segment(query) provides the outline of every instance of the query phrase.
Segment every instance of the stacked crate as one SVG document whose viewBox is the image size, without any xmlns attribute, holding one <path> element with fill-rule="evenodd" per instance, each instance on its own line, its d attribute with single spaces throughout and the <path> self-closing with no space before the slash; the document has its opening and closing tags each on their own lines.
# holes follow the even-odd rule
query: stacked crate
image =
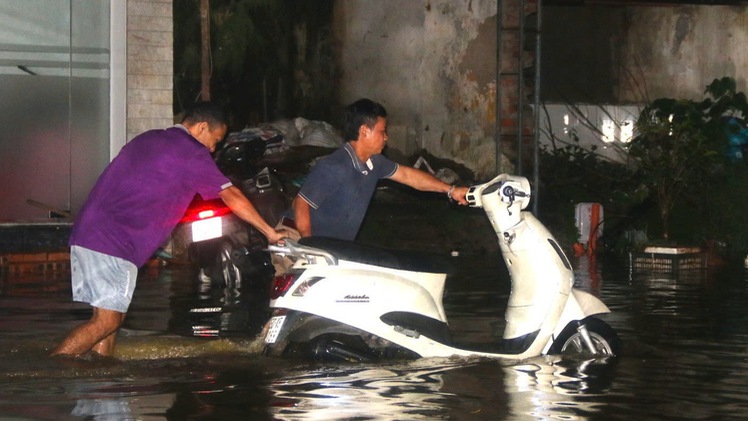
<svg viewBox="0 0 748 421">
<path fill-rule="evenodd" d="M 707 253 L 703 252 L 700 248 L 688 247 L 648 247 L 642 252 L 632 252 L 629 254 L 630 260 L 630 267 L 632 271 L 644 271 L 660 273 L 669 273 L 676 274 L 686 271 L 699 271 L 707 269 Z"/>
</svg>

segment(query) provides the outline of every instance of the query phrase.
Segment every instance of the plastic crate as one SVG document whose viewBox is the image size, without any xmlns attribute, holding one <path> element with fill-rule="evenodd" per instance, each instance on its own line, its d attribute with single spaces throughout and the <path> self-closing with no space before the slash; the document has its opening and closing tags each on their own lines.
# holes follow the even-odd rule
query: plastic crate
<svg viewBox="0 0 748 421">
<path fill-rule="evenodd" d="M 643 252 L 633 252 L 629 253 L 630 261 L 630 267 L 632 271 L 642 271 L 664 273 L 672 273 L 676 274 L 682 271 L 699 271 L 706 270 L 707 266 L 707 254 L 696 248 L 673 248 L 657 247 L 655 248 L 648 248 Z"/>
</svg>

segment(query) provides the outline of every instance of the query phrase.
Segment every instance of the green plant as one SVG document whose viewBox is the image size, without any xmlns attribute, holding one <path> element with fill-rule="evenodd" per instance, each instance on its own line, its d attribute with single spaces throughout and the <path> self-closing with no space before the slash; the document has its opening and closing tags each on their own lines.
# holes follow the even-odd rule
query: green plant
<svg viewBox="0 0 748 421">
<path fill-rule="evenodd" d="M 683 199 L 698 207 L 704 205 L 699 203 L 699 192 L 714 188 L 717 182 L 724 174 L 725 152 L 727 144 L 723 117 L 731 115 L 746 115 L 748 105 L 744 94 L 736 92 L 735 81 L 730 78 L 714 79 L 704 92 L 710 96 L 699 102 L 685 99 L 661 98 L 654 101 L 643 109 L 635 125 L 635 136 L 629 148 L 629 155 L 632 159 L 636 170 L 635 176 L 639 184 L 636 191 L 641 201 L 651 197 L 658 206 L 662 227 L 662 238 L 667 241 L 670 236 L 670 220 L 674 205 Z"/>
<path fill-rule="evenodd" d="M 578 202 L 598 202 L 604 205 L 605 217 L 604 241 L 607 248 L 619 248 L 622 252 L 633 245 L 625 233 L 662 233 L 666 243 L 698 244 L 707 240 L 716 240 L 735 255 L 748 253 L 748 225 L 744 222 L 748 206 L 748 161 L 727 158 L 729 129 L 725 117 L 745 118 L 748 114 L 748 103 L 744 94 L 736 91 L 735 81 L 730 78 L 715 79 L 706 87 L 704 100 L 696 101 L 663 98 L 652 102 L 642 111 L 636 126 L 636 136 L 628 148 L 629 166 L 610 162 L 596 153 L 595 148 L 587 149 L 580 146 L 573 132 L 568 139 L 554 141 L 540 152 L 540 217 L 565 244 L 576 241 L 573 207 Z"/>
</svg>

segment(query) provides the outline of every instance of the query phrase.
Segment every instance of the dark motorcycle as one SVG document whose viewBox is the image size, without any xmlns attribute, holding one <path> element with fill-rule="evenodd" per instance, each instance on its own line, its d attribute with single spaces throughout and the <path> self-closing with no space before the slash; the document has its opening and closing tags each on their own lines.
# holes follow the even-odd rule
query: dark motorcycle
<svg viewBox="0 0 748 421">
<path fill-rule="evenodd" d="M 186 243 L 187 259 L 199 267 L 202 280 L 210 280 L 212 285 L 220 287 L 239 288 L 243 282 L 251 282 L 255 287 L 267 286 L 271 280 L 274 272 L 269 253 L 265 251 L 267 245 L 265 237 L 253 227 L 233 214 L 221 199 L 204 201 L 197 195 L 178 225 L 177 234 Z M 253 129 L 249 129 L 231 134 L 225 144 L 215 154 L 216 163 L 221 170 L 244 194 L 252 203 L 264 219 L 273 227 L 277 223 L 290 202 L 283 182 L 273 169 L 260 165 L 267 151 L 282 144 L 283 138 L 281 134 Z"/>
</svg>

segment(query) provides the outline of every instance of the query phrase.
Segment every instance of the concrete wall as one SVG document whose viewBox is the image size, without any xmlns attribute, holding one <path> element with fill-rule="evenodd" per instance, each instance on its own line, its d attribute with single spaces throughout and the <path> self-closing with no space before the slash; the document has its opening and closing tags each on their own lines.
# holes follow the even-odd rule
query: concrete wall
<svg viewBox="0 0 748 421">
<path fill-rule="evenodd" d="M 496 52 L 496 1 L 482 0 L 465 1 L 437 0 L 382 0 L 375 2 L 364 0 L 337 1 L 335 13 L 335 35 L 341 48 L 340 60 L 343 74 L 340 82 L 339 101 L 344 105 L 360 97 L 368 97 L 383 103 L 389 112 L 390 146 L 408 155 L 422 148 L 437 156 L 452 159 L 469 167 L 480 177 L 490 176 L 496 172 L 495 126 Z M 516 1 L 506 0 L 508 19 L 517 18 Z M 516 113 L 517 100 L 504 103 L 507 113 Z M 503 63 L 511 69 L 512 63 Z M 507 91 L 514 91 L 511 85 Z"/>
<path fill-rule="evenodd" d="M 174 123 L 173 110 L 173 37 L 172 0 L 127 0 L 127 124 L 127 136 L 128 140 L 148 129 L 168 127 Z"/>
<path fill-rule="evenodd" d="M 639 104 L 663 97 L 702 99 L 705 86 L 714 79 L 729 76 L 736 79 L 739 90 L 746 91 L 746 76 L 744 69 L 748 68 L 748 6 L 644 6 L 608 7 L 599 6 L 583 7 L 548 6 L 544 8 L 542 68 L 543 100 L 554 102 Z"/>
<path fill-rule="evenodd" d="M 748 86 L 748 6 L 682 6 L 676 8 L 668 7 L 626 8 L 628 27 L 622 38 L 621 65 L 624 70 L 619 77 L 618 92 L 619 101 L 632 103 L 664 97 L 702 99 L 705 87 L 714 79 L 729 76 L 737 80 L 738 90 L 745 92 Z"/>
</svg>

